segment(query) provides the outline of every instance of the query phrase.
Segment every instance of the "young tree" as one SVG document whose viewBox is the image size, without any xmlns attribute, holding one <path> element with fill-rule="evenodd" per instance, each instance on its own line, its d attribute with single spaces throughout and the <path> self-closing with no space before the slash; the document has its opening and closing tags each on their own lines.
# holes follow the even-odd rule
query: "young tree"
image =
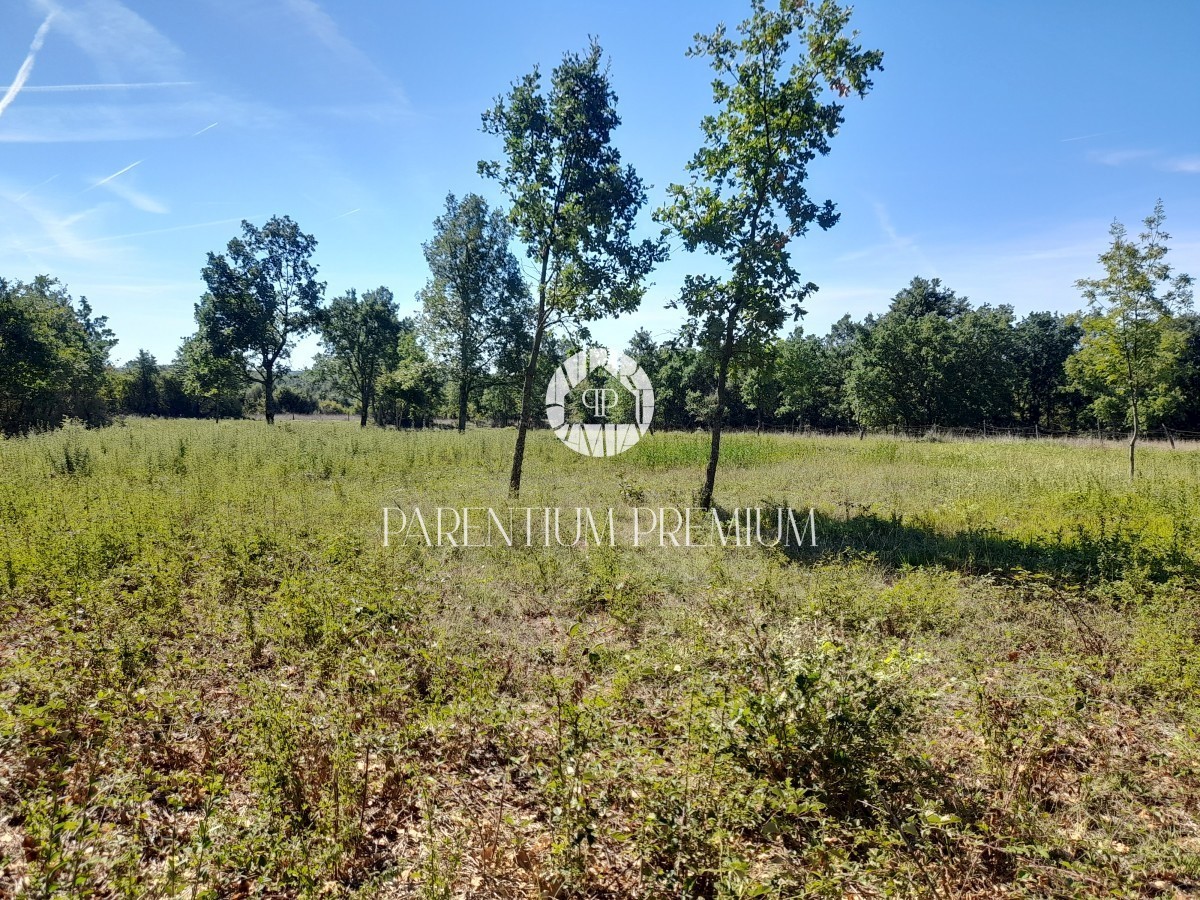
<svg viewBox="0 0 1200 900">
<path fill-rule="evenodd" d="M 244 360 L 245 378 L 263 385 L 267 424 L 274 424 L 274 386 L 277 375 L 282 373 L 296 340 L 317 325 L 325 284 L 315 281 L 316 269 L 310 261 L 317 240 L 301 232 L 295 222 L 287 217 L 272 217 L 261 230 L 244 219 L 241 237 L 230 240 L 225 254 L 210 253 L 202 274 L 209 291 L 195 309 L 196 320 L 213 352 L 219 356 L 238 355 Z"/>
<path fill-rule="evenodd" d="M 496 368 L 508 372 L 520 371 L 523 356 L 529 351 L 526 327 L 532 312 L 528 292 L 518 261 L 509 248 L 514 229 L 500 210 L 490 211 L 484 198 L 470 193 L 460 201 L 452 194 L 447 195 L 445 213 L 435 220 L 435 237 L 422 246 L 433 277 L 419 294 L 423 309 L 421 325 L 434 356 L 452 372 L 457 392 L 458 431 L 465 431 L 470 398 Z"/>
<path fill-rule="evenodd" d="M 519 495 L 526 434 L 532 423 L 534 383 L 546 330 L 565 324 L 581 324 L 605 316 L 631 311 L 637 307 L 644 292 L 643 279 L 666 254 L 665 243 L 653 240 L 635 241 L 632 236 L 636 215 L 646 200 L 645 188 L 631 166 L 622 166 L 619 152 L 610 141 L 620 120 L 600 46 L 594 40 L 584 54 L 567 53 L 552 74 L 546 94 L 537 68 L 521 79 L 483 115 L 483 131 L 503 139 L 505 160 L 479 163 L 480 174 L 497 179 L 511 201 L 510 220 L 537 269 L 536 296 L 531 345 L 525 367 L 517 437 L 509 483 L 510 495 Z"/>
<path fill-rule="evenodd" d="M 1137 240 L 1130 240 L 1123 225 L 1115 221 L 1110 228 L 1111 246 L 1098 258 L 1105 271 L 1103 277 L 1076 281 L 1092 312 L 1081 322 L 1084 333 L 1079 351 L 1067 362 L 1072 381 L 1097 396 L 1092 409 L 1102 418 L 1112 418 L 1119 409 L 1131 430 L 1129 445 L 1129 467 L 1131 480 L 1136 475 L 1136 447 L 1146 418 L 1161 419 L 1178 400 L 1171 379 L 1185 340 L 1174 317 L 1192 304 L 1192 277 L 1174 273 L 1165 260 L 1169 235 L 1162 228 L 1166 216 L 1160 199 Z"/>
<path fill-rule="evenodd" d="M 805 187 L 810 161 L 829 152 L 829 142 L 843 122 L 842 98 L 853 92 L 863 97 L 871 87 L 870 73 L 881 68 L 882 53 L 863 50 L 845 30 L 850 13 L 829 0 L 818 5 L 801 0 L 781 0 L 779 10 L 768 10 L 765 0 L 752 0 L 751 16 L 738 27 L 739 39 L 732 39 L 721 25 L 710 35 L 698 35 L 689 56 L 708 56 L 716 73 L 712 93 L 718 110 L 702 120 L 704 143 L 687 165 L 692 181 L 669 186 L 670 203 L 656 214 L 678 234 L 689 251 L 701 248 L 724 259 L 731 271 L 724 277 L 688 276 L 679 299 L 717 364 L 715 406 L 711 420 L 711 449 L 698 505 L 710 508 L 718 463 L 730 367 L 736 353 L 757 347 L 772 339 L 789 312 L 802 316 L 801 303 L 817 286 L 803 282 L 786 249 L 791 239 L 805 234 L 812 223 L 828 230 L 839 218 L 832 201 L 814 202 Z"/>
<path fill-rule="evenodd" d="M 370 408 L 374 401 L 379 377 L 396 363 L 401 326 L 392 292 L 383 286 L 366 292 L 360 298 L 354 289 L 332 301 L 321 320 L 321 340 L 328 354 L 336 361 L 357 394 L 360 406 L 360 427 L 366 427 Z"/>
</svg>

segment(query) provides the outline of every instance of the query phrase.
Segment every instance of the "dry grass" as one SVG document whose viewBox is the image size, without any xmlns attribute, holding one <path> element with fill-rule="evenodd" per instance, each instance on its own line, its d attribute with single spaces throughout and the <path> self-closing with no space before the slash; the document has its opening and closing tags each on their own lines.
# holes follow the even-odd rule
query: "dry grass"
<svg viewBox="0 0 1200 900">
<path fill-rule="evenodd" d="M 819 510 L 818 551 L 593 548 L 437 549 L 380 546 L 382 505 L 503 505 L 509 432 L 401 434 L 312 421 L 294 424 L 133 422 L 96 433 L 74 430 L 0 443 L 0 892 L 35 896 L 328 896 L 525 897 L 680 896 L 995 897 L 1186 896 L 1200 889 L 1200 534 L 1200 463 L 1195 452 L 1149 448 L 1136 488 L 1123 479 L 1120 447 L 733 436 L 717 492 L 724 507 L 782 504 Z M 532 440 L 523 505 L 687 505 L 699 479 L 703 436 L 656 434 L 616 460 L 578 459 L 542 433 Z"/>
</svg>

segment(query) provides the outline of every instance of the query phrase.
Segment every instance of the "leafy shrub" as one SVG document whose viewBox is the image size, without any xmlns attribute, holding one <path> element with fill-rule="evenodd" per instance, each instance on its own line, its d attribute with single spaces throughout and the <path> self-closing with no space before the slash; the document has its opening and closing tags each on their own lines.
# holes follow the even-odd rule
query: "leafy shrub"
<svg viewBox="0 0 1200 900">
<path fill-rule="evenodd" d="M 726 726 L 727 750 L 740 765 L 757 776 L 813 790 L 832 812 L 848 814 L 872 795 L 879 775 L 891 766 L 902 739 L 916 724 L 914 699 L 904 686 L 904 676 L 913 660 L 892 654 L 877 662 L 860 649 L 826 638 L 790 651 L 777 649 L 760 657 L 753 684 L 734 697 L 733 714 Z"/>
</svg>

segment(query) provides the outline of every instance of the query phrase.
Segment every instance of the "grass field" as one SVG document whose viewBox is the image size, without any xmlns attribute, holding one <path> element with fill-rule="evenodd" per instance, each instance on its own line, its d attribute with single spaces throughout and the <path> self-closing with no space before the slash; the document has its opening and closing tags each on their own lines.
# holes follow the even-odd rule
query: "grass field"
<svg viewBox="0 0 1200 900">
<path fill-rule="evenodd" d="M 728 436 L 716 493 L 722 507 L 815 507 L 818 548 L 382 547 L 382 506 L 504 506 L 512 431 L 404 433 L 332 423 L 132 422 L 99 431 L 76 429 L 0 442 L 0 895 L 56 896 L 789 897 L 1178 897 L 1200 890 L 1200 449 L 1146 448 L 1134 488 L 1121 445 Z M 541 432 L 531 435 L 521 507 L 689 506 L 708 446 L 703 435 L 654 435 L 614 460 L 582 458 Z"/>
</svg>

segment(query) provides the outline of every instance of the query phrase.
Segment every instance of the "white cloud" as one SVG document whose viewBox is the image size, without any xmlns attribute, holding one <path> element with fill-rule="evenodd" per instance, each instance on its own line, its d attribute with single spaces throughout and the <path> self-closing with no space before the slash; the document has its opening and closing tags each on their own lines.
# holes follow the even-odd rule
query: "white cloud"
<svg viewBox="0 0 1200 900">
<path fill-rule="evenodd" d="M 24 93 L 62 93 L 161 89 L 193 86 L 196 82 L 186 81 L 156 81 L 150 82 L 93 83 L 45 85 L 31 85 L 24 88 Z"/>
<path fill-rule="evenodd" d="M 146 140 L 186 137 L 194 134 L 203 123 L 217 120 L 235 127 L 276 127 L 286 118 L 281 113 L 268 107 L 213 95 L 192 97 L 175 103 L 85 103 L 65 105 L 19 105 L 11 110 L 0 133 L 0 143 L 47 143 Z"/>
<path fill-rule="evenodd" d="M 1168 171 L 1189 174 L 1200 174 L 1200 156 L 1192 156 L 1188 157 L 1180 157 L 1169 160 L 1162 166 Z"/>
<path fill-rule="evenodd" d="M 1093 151 L 1089 153 L 1089 160 L 1099 164 L 1109 166 L 1119 166 L 1146 159 L 1155 155 L 1154 151 L 1137 149 L 1131 150 L 1103 151 Z"/>
<path fill-rule="evenodd" d="M 4 192 L 0 196 L 15 208 L 16 212 L 5 215 L 4 220 L 10 228 L 8 246 L 0 244 L 0 256 L 9 251 L 28 257 L 35 253 L 50 253 L 70 259 L 95 262 L 105 259 L 105 254 L 83 235 L 79 231 L 78 226 L 99 211 L 99 205 L 64 215 L 29 198 L 28 193 L 17 196 Z M 30 246 L 26 240 L 34 234 L 44 246 Z"/>
<path fill-rule="evenodd" d="M 32 71 L 36 57 L 42 46 L 56 14 L 52 9 L 46 17 L 35 33 L 26 57 L 12 82 L 0 99 L 0 117 L 21 92 Z"/>
<path fill-rule="evenodd" d="M 91 187 L 93 188 L 103 185 L 124 174 L 141 164 L 141 159 L 130 164 L 114 173 L 95 182 Z"/>
<path fill-rule="evenodd" d="M 55 29 L 69 38 L 91 58 L 107 82 L 123 82 L 143 76 L 161 80 L 177 78 L 183 58 L 182 51 L 146 20 L 117 0 L 87 0 L 61 5 L 51 0 L 37 0 L 37 6 L 56 15 Z"/>
<path fill-rule="evenodd" d="M 103 186 L 106 190 L 129 203 L 133 207 L 145 212 L 157 214 L 165 214 L 170 211 L 164 204 L 152 197 L 135 189 L 126 183 L 118 181 L 106 181 Z"/>
<path fill-rule="evenodd" d="M 366 73 L 385 86 L 396 101 L 404 104 L 408 103 L 404 93 L 374 62 L 345 35 L 332 17 L 314 0 L 281 0 L 282 4 L 307 30 L 312 35 L 345 64 Z"/>
</svg>

